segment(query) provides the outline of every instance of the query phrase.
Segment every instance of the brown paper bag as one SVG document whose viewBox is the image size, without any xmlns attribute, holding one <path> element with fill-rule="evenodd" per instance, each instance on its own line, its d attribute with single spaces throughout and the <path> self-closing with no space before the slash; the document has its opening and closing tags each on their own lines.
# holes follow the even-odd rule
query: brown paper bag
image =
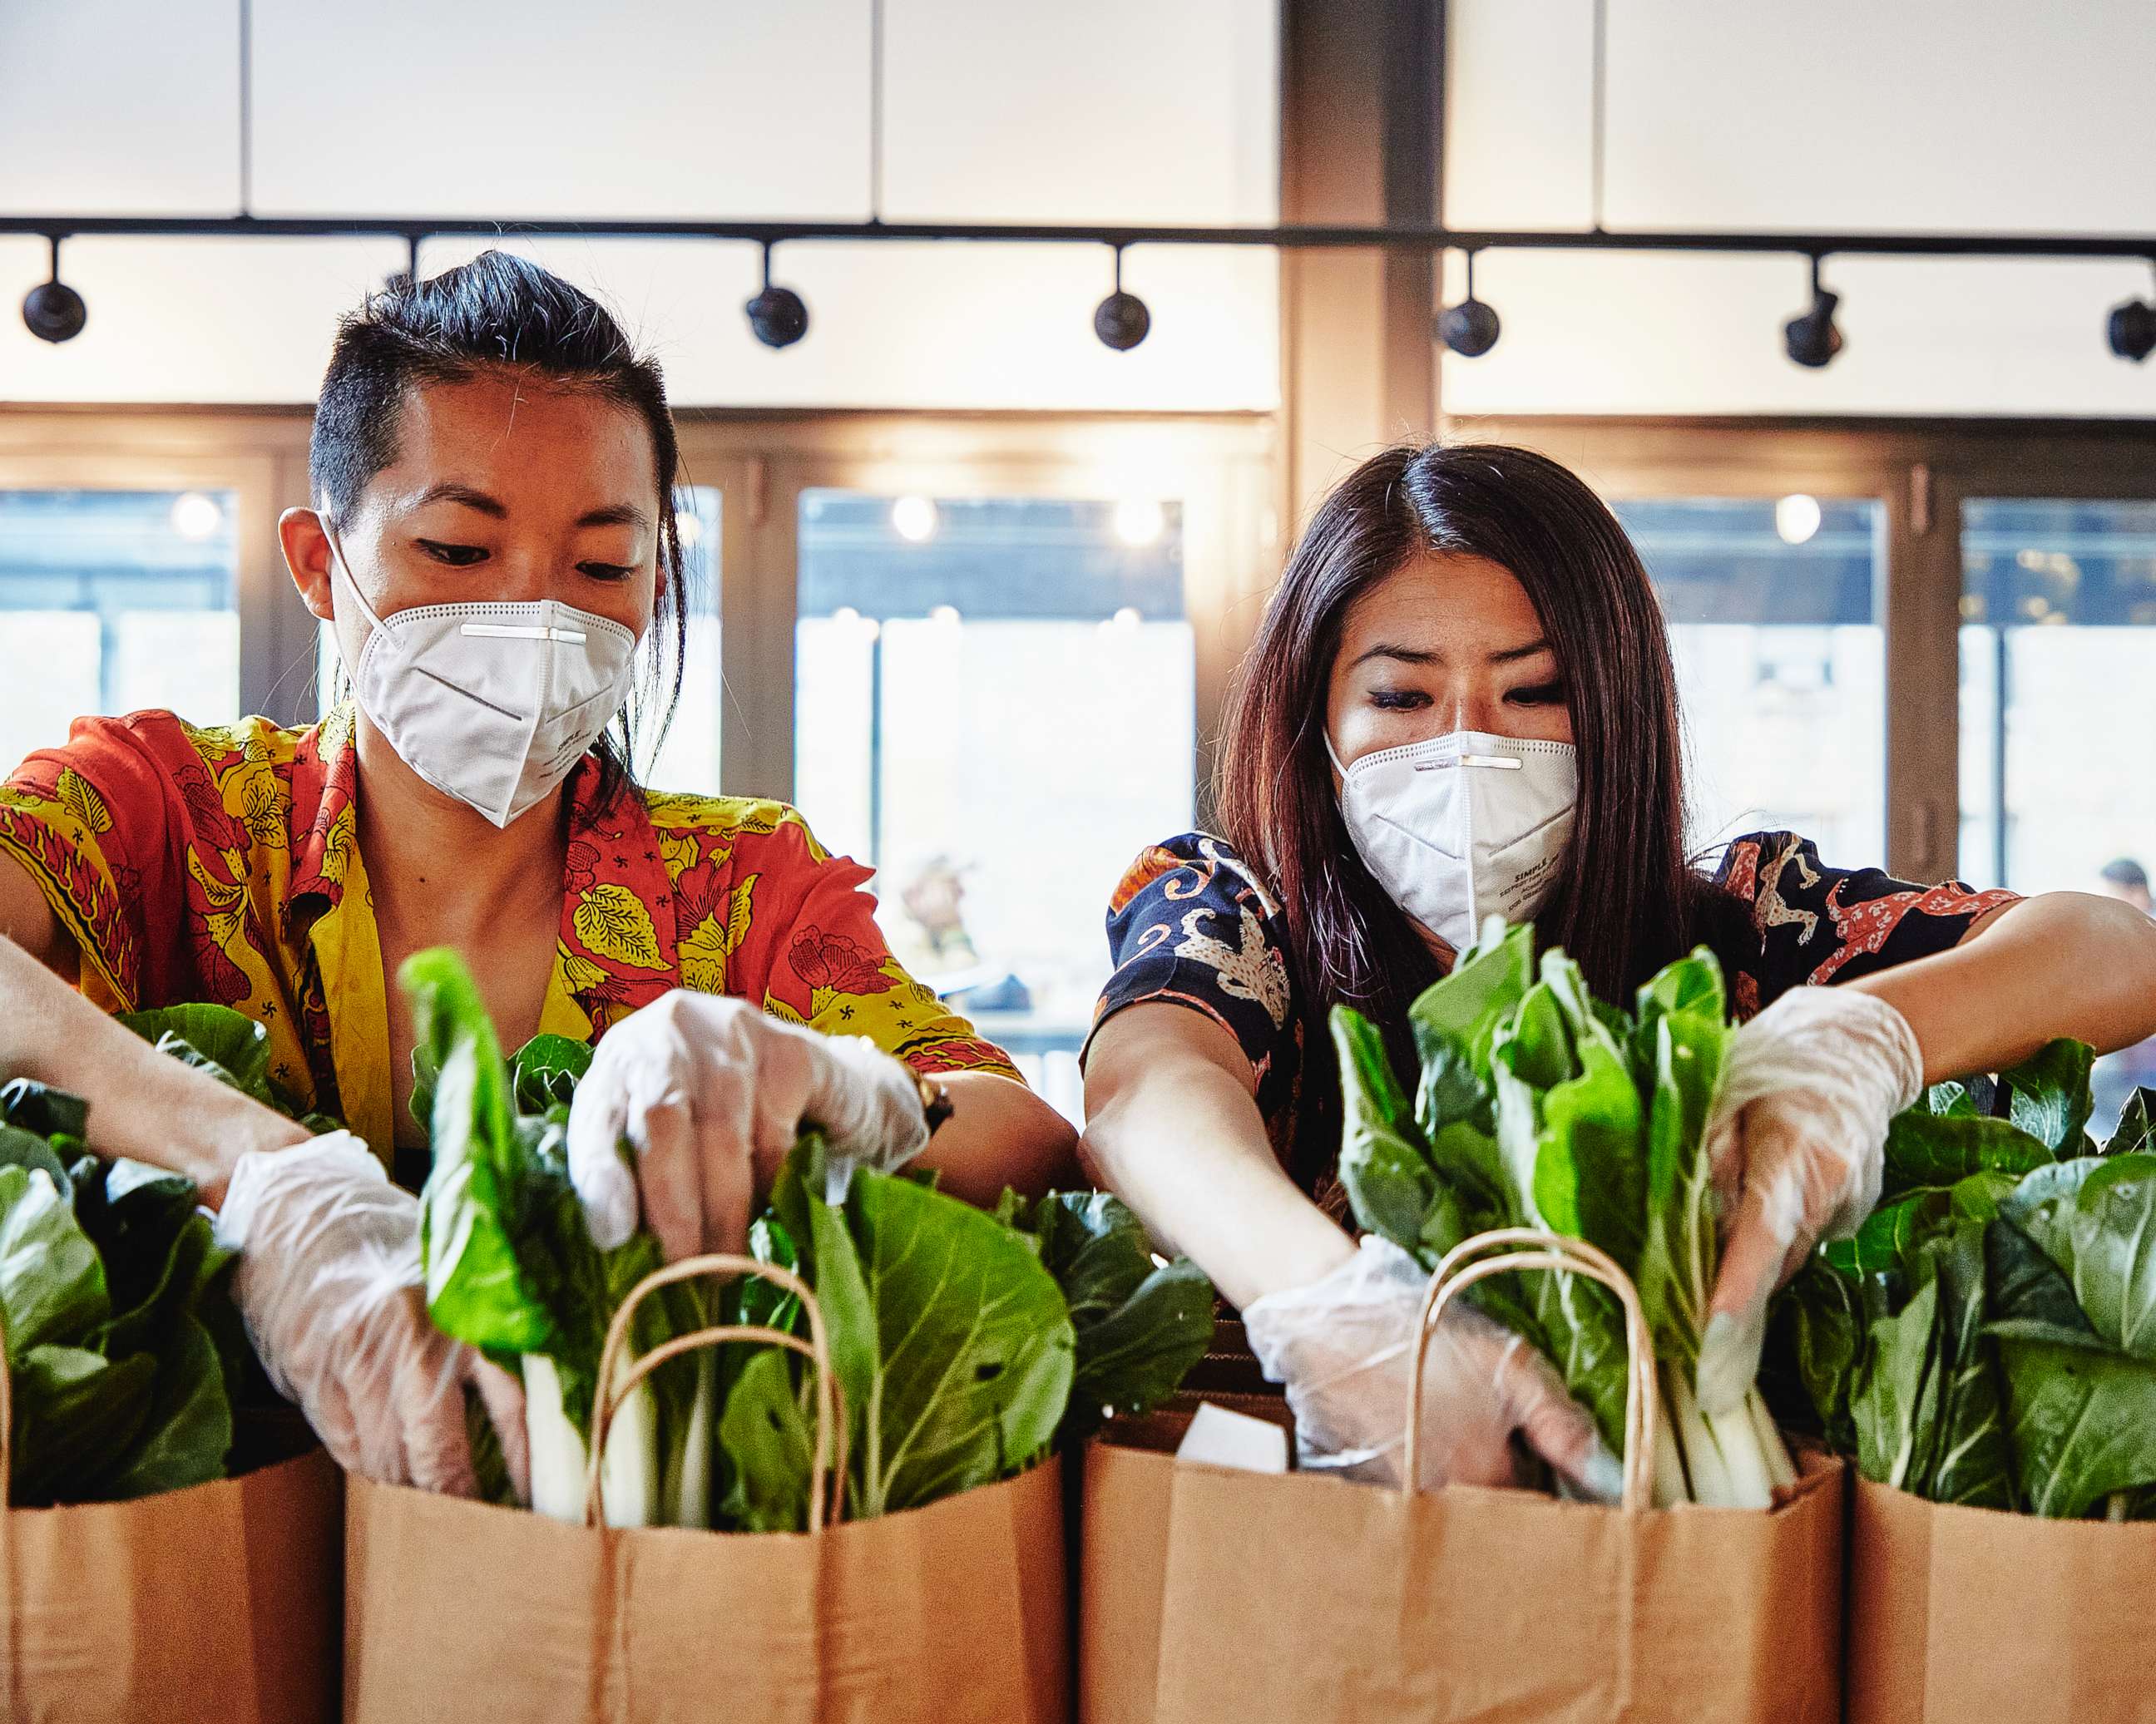
<svg viewBox="0 0 2156 1724">
<path fill-rule="evenodd" d="M 1208 1724 L 1225 1717 L 1326 1724 L 1375 1720 L 1594 1721 L 1830 1724 L 1840 1716 L 1843 1467 L 1820 1460 L 1772 1511 L 1645 1507 L 1651 1458 L 1651 1355 L 1629 1285 L 1624 1285 L 1636 1362 L 1625 1510 L 1567 1503 L 1528 1492 L 1462 1487 L 1409 1493 L 1303 1473 L 1268 1476 L 1192 1465 L 1117 1442 L 1114 1425 L 1087 1452 L 1081 1547 L 1080 1717 L 1088 1724 Z M 1567 1243 L 1493 1260 L 1491 1270 L 1555 1267 L 1589 1274 Z M 1433 1306 L 1450 1296 L 1433 1282 Z"/>
<path fill-rule="evenodd" d="M 0 1519 L 0 1714 L 15 1724 L 327 1724 L 336 1714 L 341 1492 L 338 1470 L 319 1448 L 234 1477 L 125 1502 L 6 1511 Z M 0 1502 L 4 1502 L 11 1414 L 0 1348 Z"/>
<path fill-rule="evenodd" d="M 719 1717 L 930 1724 L 1055 1724 L 1067 1715 L 1067 1640 L 1060 1473 L 1053 1460 L 1009 1480 L 875 1521 L 825 1526 L 826 1493 L 819 1491 L 808 1534 L 728 1534 L 678 1528 L 613 1530 L 598 1524 L 595 1466 L 605 1439 L 606 1414 L 649 1369 L 690 1347 L 742 1339 L 773 1341 L 809 1355 L 829 1414 L 818 1419 L 819 1478 L 843 1479 L 843 1455 L 823 1449 L 824 1433 L 843 1429 L 813 1297 L 795 1277 L 743 1258 L 690 1259 L 646 1280 L 624 1304 L 603 1366 L 587 1526 L 566 1526 L 531 1513 L 352 1480 L 348 1503 L 345 1716 L 349 1724 L 397 1724 L 435 1716 L 511 1724 L 651 1724 Z M 708 1273 L 756 1273 L 802 1296 L 813 1326 L 810 1342 L 763 1329 L 711 1329 L 667 1343 L 616 1381 L 613 1362 L 633 1302 L 671 1280 Z"/>
<path fill-rule="evenodd" d="M 2156 1669 L 2133 1623 L 2156 1580 L 2156 1524 L 2074 1521 L 1933 1503 L 1859 1478 L 1854 1484 L 1849 1563 L 1847 1716 L 1851 1724 L 1930 1724 L 1996 1717 L 2021 1724 L 2118 1724 L 2156 1720 Z"/>
</svg>

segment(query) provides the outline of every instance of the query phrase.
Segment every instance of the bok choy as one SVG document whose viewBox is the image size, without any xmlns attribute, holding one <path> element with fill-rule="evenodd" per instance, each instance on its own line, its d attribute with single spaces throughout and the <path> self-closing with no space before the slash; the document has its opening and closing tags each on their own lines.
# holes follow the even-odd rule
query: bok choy
<svg viewBox="0 0 2156 1724">
<path fill-rule="evenodd" d="M 1655 1501 L 1763 1508 L 1796 1475 L 1757 1386 L 1738 1409 L 1717 1416 L 1700 1408 L 1693 1380 L 1718 1260 L 1717 1216 L 1703 1138 L 1731 1033 L 1719 965 L 1704 949 L 1668 966 L 1639 991 L 1630 1013 L 1594 999 L 1577 965 L 1556 949 L 1535 958 L 1531 930 L 1492 921 L 1449 976 L 1424 992 L 1409 1013 L 1420 1070 L 1412 1101 L 1394 1075 L 1380 1030 L 1351 1008 L 1336 1006 L 1332 1022 L 1342 1079 L 1344 1124 L 1339 1173 L 1358 1224 L 1412 1252 L 1429 1269 L 1467 1237 L 1496 1228 L 1532 1227 L 1583 1239 L 1609 1254 L 1635 1280 L 1654 1337 L 1662 1405 L 1655 1470 Z M 1614 1296 L 1599 1285 L 1570 1275 L 1537 1273 L 1486 1280 L 1464 1296 L 1548 1355 L 1615 1451 L 1622 1444 L 1626 1371 L 1623 1313 Z"/>
</svg>

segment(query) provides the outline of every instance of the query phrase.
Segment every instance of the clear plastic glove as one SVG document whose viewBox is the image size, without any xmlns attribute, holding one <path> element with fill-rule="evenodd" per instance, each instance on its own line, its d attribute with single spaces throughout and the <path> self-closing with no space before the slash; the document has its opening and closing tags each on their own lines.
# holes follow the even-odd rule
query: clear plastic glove
<svg viewBox="0 0 2156 1724">
<path fill-rule="evenodd" d="M 393 1185 L 362 1140 L 338 1131 L 282 1151 L 249 1152 L 239 1159 L 215 1225 L 218 1241 L 241 1251 L 232 1287 L 249 1335 L 275 1386 L 297 1404 L 338 1465 L 377 1480 L 470 1497 L 477 1489 L 465 1421 L 465 1388 L 475 1388 L 495 1427 L 520 1496 L 529 1490 L 522 1392 L 516 1379 L 433 1326 L 424 1304 L 418 1199 Z"/>
<path fill-rule="evenodd" d="M 1908 1022 L 1897 1008 L 1868 993 L 1809 985 L 1793 989 L 1735 1032 L 1705 1145 L 1727 1229 L 1697 1368 L 1697 1399 L 1707 1412 L 1722 1412 L 1739 1404 L 1758 1371 L 1768 1298 L 1800 1265 L 1819 1241 L 1851 1233 L 1876 1203 L 1881 1186 L 1883 1150 L 1890 1121 L 1922 1093 L 1922 1055 Z"/>
<path fill-rule="evenodd" d="M 605 1249 L 626 1241 L 642 1216 L 668 1260 L 744 1249 L 755 1204 L 805 1125 L 819 1126 L 827 1139 L 832 1183 L 839 1189 L 855 1166 L 896 1167 L 925 1148 L 929 1133 L 916 1080 L 908 1069 L 864 1038 L 834 1038 L 768 1015 L 744 1001 L 676 989 L 613 1026 L 601 1041 L 572 1103 L 567 1141 L 570 1172 L 595 1240 Z M 634 1171 L 620 1152 L 624 1143 L 635 1152 Z"/>
<path fill-rule="evenodd" d="M 1268 1378 L 1284 1383 L 1295 1419 L 1301 1466 L 1395 1485 L 1401 1477 L 1410 1351 L 1430 1278 L 1410 1255 L 1373 1234 L 1362 1239 L 1357 1255 L 1316 1283 L 1255 1300 L 1242 1313 L 1250 1344 Z M 1571 1398 L 1553 1365 L 1517 1335 L 1456 1301 L 1430 1330 L 1424 1377 L 1418 1486 L 1425 1489 L 1448 1483 L 1509 1485 L 1524 1482 L 1516 1436 L 1583 1496 L 1613 1501 L 1621 1494 L 1621 1467 L 1603 1443 L 1589 1414 Z"/>
</svg>

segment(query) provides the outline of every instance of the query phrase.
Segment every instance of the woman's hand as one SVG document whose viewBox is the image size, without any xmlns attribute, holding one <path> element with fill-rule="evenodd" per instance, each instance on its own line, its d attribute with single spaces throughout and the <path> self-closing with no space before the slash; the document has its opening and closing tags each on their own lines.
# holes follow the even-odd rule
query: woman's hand
<svg viewBox="0 0 2156 1724">
<path fill-rule="evenodd" d="M 1256 1299 L 1243 1312 L 1250 1342 L 1268 1378 L 1284 1383 L 1296 1418 L 1299 1460 L 1303 1468 L 1398 1484 L 1403 1469 L 1409 1373 L 1429 1277 L 1407 1253 L 1383 1239 L 1368 1235 L 1353 1256 L 1314 1284 Z M 1456 1483 L 1508 1485 L 1521 1483 L 1515 1436 L 1588 1497 L 1614 1501 L 1621 1490 L 1621 1468 L 1547 1359 L 1513 1333 L 1471 1309 L 1455 1305 L 1429 1330 L 1422 1391 L 1417 1486 Z"/>
<path fill-rule="evenodd" d="M 908 1069 L 864 1038 L 834 1038 L 775 1018 L 743 1001 L 675 989 L 613 1026 L 600 1043 L 572 1105 L 567 1139 L 570 1171 L 596 1243 L 608 1249 L 629 1239 L 641 1216 L 669 1260 L 744 1249 L 755 1204 L 805 1126 L 824 1131 L 834 1178 L 860 1164 L 885 1168 L 906 1162 L 926 1146 L 929 1134 L 916 1081 Z M 624 1144 L 634 1152 L 634 1168 L 620 1152 Z"/>
<path fill-rule="evenodd" d="M 337 1464 L 377 1480 L 470 1497 L 477 1489 L 465 1421 L 465 1388 L 475 1388 L 500 1437 L 504 1456 L 520 1497 L 529 1491 L 522 1390 L 513 1378 L 432 1326 L 424 1304 L 417 1199 L 391 1184 L 367 1146 L 348 1132 L 334 1133 L 288 1148 L 242 1156 L 216 1221 L 218 1241 L 241 1251 L 232 1285 L 249 1337 L 276 1388 L 296 1402 Z"/>
<path fill-rule="evenodd" d="M 1705 1147 L 1728 1229 L 1697 1373 L 1697 1399 L 1707 1412 L 1738 1405 L 1758 1373 L 1769 1296 L 1822 1239 L 1852 1232 L 1878 1201 L 1888 1124 L 1922 1093 L 1924 1056 L 1902 1013 L 1875 995 L 1851 989 L 1804 987 L 1793 989 L 1734 1033 Z"/>
</svg>

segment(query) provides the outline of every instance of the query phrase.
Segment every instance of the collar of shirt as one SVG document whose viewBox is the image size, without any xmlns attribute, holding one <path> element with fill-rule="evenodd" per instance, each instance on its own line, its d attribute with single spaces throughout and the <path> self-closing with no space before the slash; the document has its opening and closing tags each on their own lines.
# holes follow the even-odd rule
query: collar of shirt
<svg viewBox="0 0 2156 1724">
<path fill-rule="evenodd" d="M 308 943 L 320 968 L 332 1060 L 347 1122 L 383 1151 L 393 1140 L 393 1098 L 382 955 L 357 835 L 358 763 L 352 707 L 346 703 L 300 738 L 294 757 L 290 817 L 290 885 L 283 910 L 288 944 Z M 587 756 L 567 780 L 568 845 L 556 958 L 540 1018 L 539 1030 L 583 1040 L 682 982 L 671 884 L 643 798 L 629 785 L 603 799 L 603 769 L 596 757 Z"/>
</svg>

